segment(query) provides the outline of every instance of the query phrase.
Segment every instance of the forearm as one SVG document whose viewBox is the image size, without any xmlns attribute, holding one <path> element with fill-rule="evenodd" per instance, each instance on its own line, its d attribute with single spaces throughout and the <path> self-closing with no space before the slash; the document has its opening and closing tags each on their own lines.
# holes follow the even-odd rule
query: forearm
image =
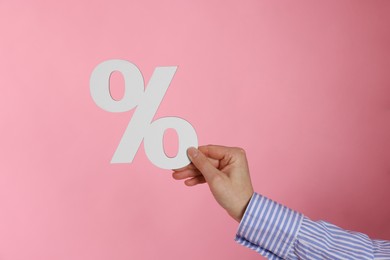
<svg viewBox="0 0 390 260">
<path fill-rule="evenodd" d="M 334 225 L 322 221 L 314 222 L 300 214 L 258 194 L 254 193 L 241 222 L 236 237 L 236 241 L 241 244 L 255 250 L 264 256 L 270 259 L 381 259 L 390 259 L 390 241 L 372 240 L 363 234 L 346 231 Z"/>
<path fill-rule="evenodd" d="M 320 257 L 324 259 L 390 259 L 390 242 L 382 240 L 372 240 L 366 235 L 361 233 L 344 230 L 339 227 L 324 221 L 313 221 L 305 217 L 304 218 L 296 240 L 294 244 L 293 249 L 290 253 L 291 257 L 297 256 L 302 259 L 312 259 Z"/>
</svg>

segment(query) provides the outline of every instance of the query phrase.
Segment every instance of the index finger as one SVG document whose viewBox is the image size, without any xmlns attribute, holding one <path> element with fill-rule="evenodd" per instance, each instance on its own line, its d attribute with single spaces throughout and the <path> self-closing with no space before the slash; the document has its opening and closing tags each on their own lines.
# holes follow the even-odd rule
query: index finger
<svg viewBox="0 0 390 260">
<path fill-rule="evenodd" d="M 178 172 L 186 170 L 197 170 L 197 169 L 192 162 L 191 164 L 190 162 L 190 164 L 181 168 L 173 169 L 171 169 L 175 172 Z M 219 160 L 208 157 L 208 159 L 214 167 L 218 168 L 219 166 Z"/>
<path fill-rule="evenodd" d="M 237 148 L 223 146 L 217 145 L 204 145 L 206 146 L 201 146 L 197 148 L 208 157 L 219 161 L 220 160 L 224 159 L 227 155 L 231 155 Z"/>
</svg>

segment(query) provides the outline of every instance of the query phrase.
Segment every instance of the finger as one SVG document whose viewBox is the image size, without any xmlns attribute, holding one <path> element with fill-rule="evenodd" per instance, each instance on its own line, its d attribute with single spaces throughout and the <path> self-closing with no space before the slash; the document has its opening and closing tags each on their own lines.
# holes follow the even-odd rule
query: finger
<svg viewBox="0 0 390 260">
<path fill-rule="evenodd" d="M 176 172 L 187 170 L 191 170 L 196 169 L 194 170 L 198 169 L 191 163 L 190 164 L 181 168 L 173 169 L 172 170 Z M 219 161 L 215 159 L 212 158 L 208 158 L 208 159 L 212 164 L 214 167 L 218 168 L 219 165 Z"/>
<path fill-rule="evenodd" d="M 239 148 L 230 147 L 215 145 L 205 145 L 207 146 L 202 146 L 198 148 L 198 149 L 208 157 L 220 161 L 218 160 L 222 160 L 228 155 L 230 155 L 234 153 Z"/>
<path fill-rule="evenodd" d="M 206 181 L 203 175 L 199 175 L 199 176 L 189 179 L 184 182 L 186 184 L 184 185 L 190 186 L 194 186 L 200 184 L 206 183 Z"/>
<path fill-rule="evenodd" d="M 186 171 L 174 172 L 172 173 L 172 177 L 177 180 L 187 179 L 188 178 L 195 177 L 200 175 L 202 174 L 198 171 L 200 170 L 184 170 Z"/>
<path fill-rule="evenodd" d="M 187 170 L 191 170 L 198 169 L 191 163 L 189 164 L 188 165 L 181 168 L 175 169 L 171 169 L 176 172 Z"/>
<path fill-rule="evenodd" d="M 192 147 L 187 150 L 187 152 L 189 157 L 192 162 L 195 166 L 202 174 L 205 178 L 208 183 L 215 175 L 219 174 L 219 170 L 214 166 L 213 165 L 203 153 L 197 149 L 193 147 Z"/>
<path fill-rule="evenodd" d="M 208 158 L 208 159 L 212 165 L 216 168 L 218 168 L 220 163 L 218 162 L 220 161 L 212 158 Z M 194 167 L 196 168 L 195 165 Z"/>
</svg>

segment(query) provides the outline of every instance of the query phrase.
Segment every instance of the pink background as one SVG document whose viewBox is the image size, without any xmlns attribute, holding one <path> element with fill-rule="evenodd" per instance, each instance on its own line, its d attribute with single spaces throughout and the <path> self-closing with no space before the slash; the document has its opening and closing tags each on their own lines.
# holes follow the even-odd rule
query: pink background
<svg viewBox="0 0 390 260">
<path fill-rule="evenodd" d="M 237 225 L 214 201 L 206 185 L 190 188 L 172 179 L 169 171 L 159 169 L 149 163 L 141 146 L 133 164 L 113 165 L 109 163 L 132 113 L 109 113 L 98 108 L 91 99 L 89 91 L 89 76 L 94 67 L 104 60 L 115 58 L 130 60 L 139 67 L 147 83 L 156 66 L 179 65 L 178 70 L 156 116 L 179 116 L 194 124 L 201 145 L 210 143 L 244 147 L 247 151 L 255 190 L 314 219 L 324 219 L 345 228 L 363 232 L 375 238 L 390 239 L 390 53 L 390 1 L 183 1 L 179 0 L 161 1 L 142 0 L 83 1 L 1 0 L 0 5 L 0 231 L 0 260 L 91 259 L 98 260 L 117 259 L 260 259 L 256 253 L 233 242 Z M 117 94 L 121 91 L 120 78 L 115 82 Z"/>
</svg>

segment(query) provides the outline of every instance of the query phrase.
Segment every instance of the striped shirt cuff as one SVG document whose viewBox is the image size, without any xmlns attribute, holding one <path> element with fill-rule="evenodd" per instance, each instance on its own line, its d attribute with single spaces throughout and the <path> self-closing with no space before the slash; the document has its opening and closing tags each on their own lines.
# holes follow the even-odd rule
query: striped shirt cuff
<svg viewBox="0 0 390 260">
<path fill-rule="evenodd" d="M 287 257 L 300 229 L 303 218 L 303 215 L 254 192 L 238 228 L 235 240 L 240 244 L 255 250 L 264 256 L 270 259 L 284 259 Z"/>
</svg>

